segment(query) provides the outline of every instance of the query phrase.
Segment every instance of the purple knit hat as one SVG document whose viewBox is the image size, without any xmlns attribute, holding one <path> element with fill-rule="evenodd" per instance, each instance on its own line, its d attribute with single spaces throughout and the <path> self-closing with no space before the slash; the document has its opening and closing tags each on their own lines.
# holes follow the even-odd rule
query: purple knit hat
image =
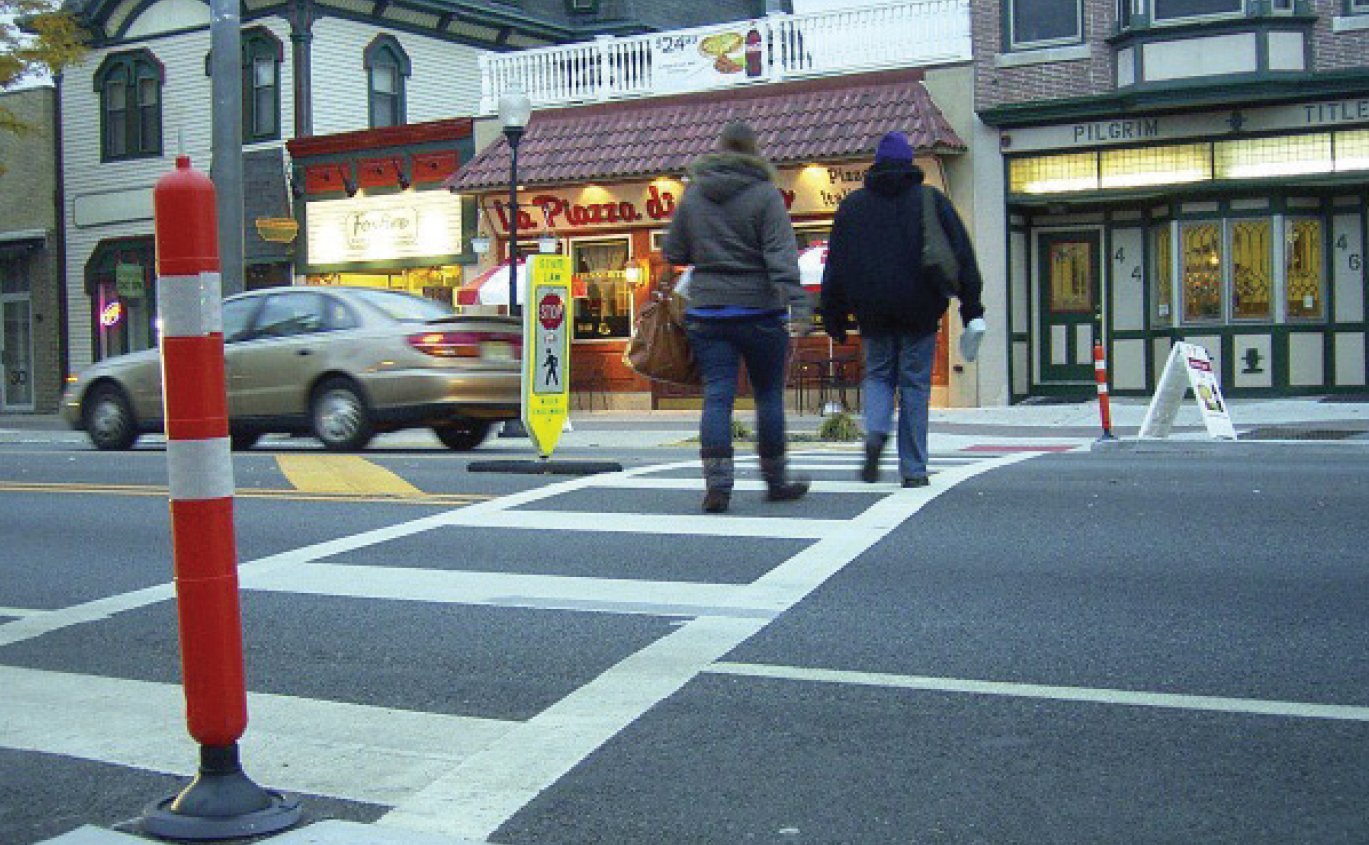
<svg viewBox="0 0 1369 845">
<path fill-rule="evenodd" d="M 913 151 L 904 133 L 900 131 L 893 131 L 884 135 L 876 148 L 875 159 L 876 164 L 887 161 L 893 161 L 912 162 L 914 157 Z"/>
</svg>

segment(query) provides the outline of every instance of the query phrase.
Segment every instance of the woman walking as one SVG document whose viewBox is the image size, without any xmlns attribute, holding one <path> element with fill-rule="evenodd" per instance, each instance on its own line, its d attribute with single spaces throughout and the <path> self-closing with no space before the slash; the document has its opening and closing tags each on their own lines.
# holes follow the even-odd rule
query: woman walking
<svg viewBox="0 0 1369 845">
<path fill-rule="evenodd" d="M 732 419 L 740 361 L 745 363 L 754 395 L 760 465 L 769 501 L 795 500 L 808 492 L 807 478 L 789 478 L 786 465 L 784 390 L 790 315 L 802 334 L 811 331 L 812 306 L 799 281 L 796 240 L 785 204 L 774 182 L 775 170 L 759 153 L 754 131 L 744 122 L 732 122 L 721 131 L 715 151 L 699 157 L 689 168 L 689 182 L 662 246 L 665 258 L 675 265 L 693 265 L 685 314 L 686 330 L 704 378 L 704 406 L 701 421 L 701 455 L 706 486 L 703 509 L 711 514 L 727 511 L 734 482 Z"/>
</svg>

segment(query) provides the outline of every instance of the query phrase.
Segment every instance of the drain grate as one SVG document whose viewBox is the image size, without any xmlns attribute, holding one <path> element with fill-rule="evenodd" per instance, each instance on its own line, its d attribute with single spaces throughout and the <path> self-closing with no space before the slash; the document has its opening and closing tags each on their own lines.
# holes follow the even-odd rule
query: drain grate
<svg viewBox="0 0 1369 845">
<path fill-rule="evenodd" d="M 1285 426 L 1266 426 L 1239 433 L 1239 440 L 1288 440 L 1333 441 L 1342 440 L 1369 435 L 1369 430 L 1363 429 L 1328 428 L 1316 428 Z"/>
</svg>

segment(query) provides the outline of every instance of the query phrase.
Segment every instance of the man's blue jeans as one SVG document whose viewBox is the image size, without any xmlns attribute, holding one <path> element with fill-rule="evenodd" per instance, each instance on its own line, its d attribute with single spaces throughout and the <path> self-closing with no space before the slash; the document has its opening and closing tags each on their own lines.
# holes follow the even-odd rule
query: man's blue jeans
<svg viewBox="0 0 1369 845">
<path fill-rule="evenodd" d="M 927 443 L 931 376 L 936 347 L 936 332 L 919 336 L 895 335 L 863 336 L 865 423 L 867 433 L 889 435 L 896 394 L 899 412 L 897 439 L 900 475 L 904 480 L 927 475 L 928 448 Z"/>
<path fill-rule="evenodd" d="M 704 401 L 700 435 L 702 449 L 718 454 L 719 449 L 731 450 L 732 438 L 731 423 L 738 382 L 739 362 L 745 361 L 756 407 L 758 452 L 762 457 L 779 457 L 785 450 L 784 381 L 789 342 L 787 323 L 782 316 L 745 320 L 706 320 L 686 317 L 686 329 L 694 354 L 700 365 L 704 382 Z"/>
</svg>

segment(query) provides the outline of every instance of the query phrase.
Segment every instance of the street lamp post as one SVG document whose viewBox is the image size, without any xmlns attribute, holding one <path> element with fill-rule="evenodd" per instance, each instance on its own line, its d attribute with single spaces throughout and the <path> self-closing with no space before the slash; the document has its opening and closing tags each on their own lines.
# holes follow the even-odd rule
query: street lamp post
<svg viewBox="0 0 1369 845">
<path fill-rule="evenodd" d="M 510 181 L 510 232 L 509 313 L 515 315 L 519 313 L 517 294 L 518 222 L 519 210 L 517 195 L 518 148 L 531 115 L 531 104 L 529 98 L 520 90 L 515 89 L 501 95 L 498 112 L 503 131 L 511 150 Z"/>
</svg>

